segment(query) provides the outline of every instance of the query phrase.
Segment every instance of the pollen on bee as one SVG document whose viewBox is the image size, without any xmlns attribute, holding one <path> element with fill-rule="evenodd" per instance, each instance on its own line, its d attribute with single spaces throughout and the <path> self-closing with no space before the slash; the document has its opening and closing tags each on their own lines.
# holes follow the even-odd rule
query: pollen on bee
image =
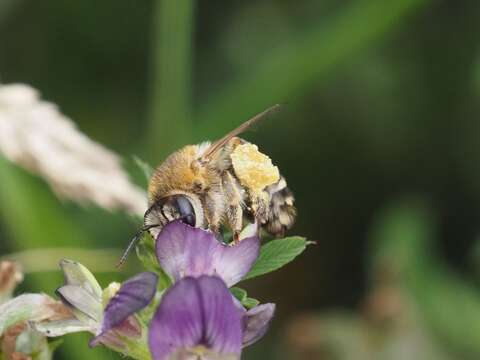
<svg viewBox="0 0 480 360">
<path fill-rule="evenodd" d="M 235 173 L 243 185 L 255 192 L 260 192 L 268 186 L 278 182 L 280 178 L 278 167 L 274 166 L 270 158 L 259 151 L 257 146 L 253 144 L 247 143 L 246 144 L 238 145 L 232 153 L 231 155 L 232 163 Z"/>
</svg>

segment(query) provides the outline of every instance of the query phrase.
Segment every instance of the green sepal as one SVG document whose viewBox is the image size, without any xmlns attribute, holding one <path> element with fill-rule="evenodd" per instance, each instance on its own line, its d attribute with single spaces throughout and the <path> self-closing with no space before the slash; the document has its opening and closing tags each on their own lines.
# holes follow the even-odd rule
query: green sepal
<svg viewBox="0 0 480 360">
<path fill-rule="evenodd" d="M 252 298 L 246 298 L 242 303 L 242 304 L 245 308 L 250 309 L 255 307 L 259 305 L 260 304 L 259 300 Z"/>
<path fill-rule="evenodd" d="M 241 302 L 243 302 L 247 297 L 247 292 L 243 289 L 237 287 L 234 287 L 230 288 L 230 291 L 235 298 Z"/>
<path fill-rule="evenodd" d="M 150 323 L 157 309 L 160 304 L 162 297 L 165 292 L 166 291 L 157 291 L 154 298 L 153 299 L 147 307 L 138 312 L 137 315 L 138 318 L 147 328 Z"/>
<path fill-rule="evenodd" d="M 155 242 L 152 236 L 147 232 L 145 232 L 138 244 L 136 248 L 136 252 L 139 259 L 147 270 L 157 273 L 159 277 L 158 288 L 159 291 L 163 291 L 172 285 L 173 281 L 172 280 L 159 265 L 156 255 L 155 246 Z"/>
<path fill-rule="evenodd" d="M 236 287 L 231 287 L 230 290 L 232 294 L 246 309 L 250 309 L 256 306 L 260 303 L 259 301 L 253 298 L 249 298 L 246 290 Z"/>
</svg>

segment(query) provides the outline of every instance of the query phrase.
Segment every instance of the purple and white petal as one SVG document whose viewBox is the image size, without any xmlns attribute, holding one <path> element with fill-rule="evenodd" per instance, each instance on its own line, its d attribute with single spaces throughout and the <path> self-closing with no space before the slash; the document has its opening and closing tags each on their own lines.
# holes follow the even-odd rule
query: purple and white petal
<svg viewBox="0 0 480 360">
<path fill-rule="evenodd" d="M 207 347 L 213 350 L 217 353 L 226 355 L 233 354 L 240 354 L 241 350 L 242 336 L 242 313 L 234 303 L 230 292 L 222 280 L 216 277 L 202 276 L 197 280 L 203 307 L 205 324 L 205 330 L 204 337 Z"/>
<path fill-rule="evenodd" d="M 244 321 L 243 344 L 244 347 L 248 346 L 254 343 L 263 337 L 267 331 L 271 320 L 273 318 L 275 311 L 275 304 L 271 303 L 259 305 L 247 311 L 244 315 Z"/>
<path fill-rule="evenodd" d="M 202 275 L 219 275 L 229 287 L 241 280 L 249 271 L 259 254 L 260 242 L 258 236 L 242 240 L 239 244 L 230 246 L 220 243 L 212 232 L 187 225 L 180 221 L 175 221 L 166 225 L 159 234 L 156 241 L 156 253 L 160 266 L 176 281 L 187 276 L 198 277 Z"/>
<path fill-rule="evenodd" d="M 242 338 L 242 313 L 234 304 L 230 293 L 223 281 L 217 277 L 207 276 L 202 276 L 198 278 L 187 277 L 179 281 L 166 292 L 158 309 L 151 323 L 149 333 L 149 346 L 154 360 L 163 360 L 180 353 L 186 354 L 199 348 L 204 348 L 217 355 L 228 356 L 239 358 L 241 352 Z"/>
<path fill-rule="evenodd" d="M 35 322 L 30 322 L 31 327 L 45 336 L 50 337 L 57 337 L 72 333 L 81 332 L 94 332 L 95 329 L 81 321 L 77 319 L 61 319 L 63 320 L 46 321 L 37 323 Z"/>
<path fill-rule="evenodd" d="M 127 332 L 130 328 L 132 319 L 129 323 L 129 317 L 147 306 L 152 300 L 155 295 L 158 281 L 158 277 L 155 273 L 149 272 L 145 272 L 137 275 L 126 281 L 108 303 L 105 309 L 101 330 L 99 334 L 90 342 L 90 346 L 95 346 L 102 342 L 108 332 L 114 328 L 124 328 Z"/>
<path fill-rule="evenodd" d="M 124 337 L 131 338 L 133 339 L 140 338 L 142 334 L 142 326 L 139 321 L 135 316 L 129 316 L 128 318 L 124 320 L 121 324 L 116 326 L 115 328 L 115 332 Z"/>
<path fill-rule="evenodd" d="M 135 276 L 124 282 L 118 291 L 109 302 L 105 308 L 102 326 L 102 332 L 106 332 L 122 323 L 131 315 L 146 307 L 152 300 L 155 295 L 158 281 L 158 276 L 152 272 L 144 272 Z"/>
<path fill-rule="evenodd" d="M 102 289 L 93 275 L 86 267 L 76 261 L 65 259 L 60 260 L 60 266 L 64 274 L 65 281 L 65 285 L 72 285 L 81 287 L 88 291 L 94 298 L 101 299 L 102 295 Z"/>
<path fill-rule="evenodd" d="M 149 347 L 154 360 L 159 360 L 168 359 L 169 356 L 181 350 L 193 347 L 199 343 L 202 339 L 203 327 L 203 311 L 201 301 L 199 297 L 197 281 L 194 278 L 188 277 L 181 280 L 174 285 L 165 293 L 159 306 L 151 322 L 149 330 Z"/>
<path fill-rule="evenodd" d="M 156 254 L 160 265 L 164 271 L 177 281 L 184 277 L 189 276 L 197 277 L 203 275 L 213 275 L 215 267 L 212 260 L 213 254 L 217 246 L 218 242 L 210 232 L 189 226 L 180 221 L 175 221 L 166 225 L 159 234 L 156 241 Z"/>
<path fill-rule="evenodd" d="M 251 237 L 255 237 L 259 234 L 258 233 L 259 226 L 256 220 L 254 221 L 256 222 L 250 223 L 246 226 L 244 228 L 239 235 L 239 237 L 240 241 L 247 238 Z"/>
<path fill-rule="evenodd" d="M 65 285 L 56 290 L 56 294 L 60 297 L 63 303 L 68 306 L 73 310 L 76 315 L 78 311 L 79 312 L 87 317 L 94 322 L 99 322 L 101 321 L 103 309 L 102 308 L 101 300 L 93 296 L 89 291 L 82 287 L 74 285 Z"/>
<path fill-rule="evenodd" d="M 118 351 L 122 351 L 126 348 L 125 344 L 115 331 L 109 331 L 107 332 L 99 335 L 93 338 L 89 343 L 89 347 L 93 348 L 94 347 L 100 344 L 101 344 L 112 349 L 114 349 Z"/>
<path fill-rule="evenodd" d="M 142 334 L 141 325 L 137 319 L 133 316 L 130 316 L 114 328 L 109 331 L 104 331 L 90 340 L 89 345 L 90 347 L 94 347 L 100 344 L 121 348 L 125 345 L 123 343 L 120 338 L 125 338 L 136 339 L 140 338 Z"/>
<path fill-rule="evenodd" d="M 219 243 L 213 257 L 213 263 L 215 267 L 215 272 L 224 280 L 229 288 L 239 282 L 248 272 L 252 267 L 259 255 L 260 245 L 260 241 L 258 237 L 251 237 L 242 240 L 239 244 L 228 246 Z"/>
</svg>

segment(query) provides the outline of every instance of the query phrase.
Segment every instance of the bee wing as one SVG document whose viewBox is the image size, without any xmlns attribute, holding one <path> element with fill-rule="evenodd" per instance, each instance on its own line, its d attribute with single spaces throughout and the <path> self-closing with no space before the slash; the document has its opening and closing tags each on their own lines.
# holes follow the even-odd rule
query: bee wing
<svg viewBox="0 0 480 360">
<path fill-rule="evenodd" d="M 278 110 L 282 106 L 279 104 L 275 104 L 267 109 L 251 118 L 235 129 L 220 139 L 210 145 L 210 146 L 205 153 L 202 158 L 205 161 L 207 161 L 232 138 L 242 133 L 247 130 L 251 126 L 267 116 Z"/>
</svg>

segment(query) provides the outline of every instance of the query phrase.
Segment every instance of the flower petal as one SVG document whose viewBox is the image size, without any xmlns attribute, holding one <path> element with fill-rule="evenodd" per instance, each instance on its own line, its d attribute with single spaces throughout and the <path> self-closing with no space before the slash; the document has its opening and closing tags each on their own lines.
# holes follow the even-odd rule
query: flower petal
<svg viewBox="0 0 480 360">
<path fill-rule="evenodd" d="M 82 287 L 74 285 L 65 285 L 56 290 L 56 294 L 60 297 L 62 301 L 74 311 L 75 315 L 77 315 L 78 311 L 85 315 L 94 322 L 100 322 L 102 318 L 103 309 L 102 308 L 101 300 L 96 298 L 88 291 Z"/>
<path fill-rule="evenodd" d="M 198 292 L 198 285 L 195 279 L 188 277 L 178 282 L 174 285 L 165 293 L 159 306 L 151 322 L 149 332 L 149 346 L 154 360 L 167 359 L 169 355 L 180 349 L 194 346 L 201 341 L 203 328 L 203 312 Z"/>
<path fill-rule="evenodd" d="M 249 271 L 258 257 L 260 248 L 260 242 L 258 237 L 250 237 L 245 239 L 241 240 L 239 244 L 228 246 L 218 243 L 217 251 L 214 253 L 213 260 L 216 272 L 224 280 L 229 288 L 239 282 Z"/>
<path fill-rule="evenodd" d="M 217 277 L 207 276 L 196 278 L 187 277 L 179 281 L 167 291 L 151 323 L 149 333 L 149 346 L 154 360 L 168 359 L 171 355 L 187 352 L 195 347 L 200 346 L 221 355 L 239 358 L 241 351 L 242 329 L 242 313 L 234 304 L 231 295 L 223 281 Z"/>
<path fill-rule="evenodd" d="M 239 235 L 239 239 L 242 240 L 250 237 L 254 237 L 257 236 L 259 227 L 257 221 L 253 222 L 255 223 L 250 223 L 246 226 L 244 228 Z"/>
<path fill-rule="evenodd" d="M 106 331 L 102 332 L 90 340 L 89 345 L 90 347 L 94 347 L 100 344 L 102 344 L 108 347 L 124 348 L 125 345 L 121 338 L 137 339 L 141 337 L 142 333 L 142 329 L 141 325 L 137 319 L 133 316 L 130 316 L 110 331 Z"/>
<path fill-rule="evenodd" d="M 197 277 L 201 275 L 212 275 L 214 272 L 212 257 L 218 243 L 211 233 L 197 228 L 192 227 L 180 221 L 175 221 L 166 225 L 159 234 L 156 241 L 156 252 L 159 263 L 163 270 L 169 274 L 176 281 L 186 276 L 190 276 Z"/>
<path fill-rule="evenodd" d="M 92 348 L 100 344 L 100 343 L 107 347 L 115 350 L 121 352 L 125 349 L 126 345 L 125 344 L 115 331 L 110 331 L 99 335 L 95 337 L 89 342 L 89 346 Z"/>
<path fill-rule="evenodd" d="M 142 326 L 137 318 L 133 316 L 130 316 L 120 324 L 115 327 L 115 332 L 124 337 L 132 338 L 136 339 L 141 337 L 142 333 Z"/>
<path fill-rule="evenodd" d="M 63 319 L 65 320 L 47 321 L 48 322 L 33 323 L 31 324 L 32 328 L 41 333 L 45 336 L 50 337 L 56 337 L 71 333 L 82 332 L 86 331 L 91 332 L 94 330 L 91 327 L 76 319 Z"/>
<path fill-rule="evenodd" d="M 221 277 L 229 287 L 240 281 L 245 274 L 249 271 L 259 254 L 260 242 L 257 236 L 242 240 L 238 245 L 228 246 L 220 243 L 210 231 L 192 227 L 180 221 L 175 221 L 166 225 L 159 234 L 156 241 L 156 253 L 160 266 L 176 281 L 186 276 L 217 275 Z"/>
<path fill-rule="evenodd" d="M 124 323 L 127 318 L 145 307 L 149 304 L 155 295 L 158 281 L 158 277 L 155 273 L 149 272 L 145 272 L 137 275 L 124 282 L 119 290 L 108 303 L 105 309 L 103 321 L 100 336 L 112 329 Z M 97 342 L 93 341 L 93 345 Z"/>
<path fill-rule="evenodd" d="M 275 311 L 275 304 L 271 303 L 259 305 L 247 311 L 244 316 L 243 346 L 248 346 L 254 343 L 263 337 L 267 330 L 268 330 L 269 324 L 274 315 Z"/>
<path fill-rule="evenodd" d="M 101 299 L 102 293 L 102 289 L 93 275 L 86 267 L 79 263 L 68 259 L 63 259 L 60 263 L 60 267 L 64 273 L 65 285 L 73 285 L 81 287 L 88 291 L 92 296 L 98 299 Z"/>
<path fill-rule="evenodd" d="M 232 295 L 221 279 L 214 277 L 201 276 L 198 280 L 199 292 L 201 297 L 204 312 L 205 328 L 204 338 L 208 346 L 217 352 L 223 354 L 240 354 L 242 331 L 242 327 L 237 324 L 241 323 L 242 313 L 238 310 L 233 301 Z"/>
</svg>

